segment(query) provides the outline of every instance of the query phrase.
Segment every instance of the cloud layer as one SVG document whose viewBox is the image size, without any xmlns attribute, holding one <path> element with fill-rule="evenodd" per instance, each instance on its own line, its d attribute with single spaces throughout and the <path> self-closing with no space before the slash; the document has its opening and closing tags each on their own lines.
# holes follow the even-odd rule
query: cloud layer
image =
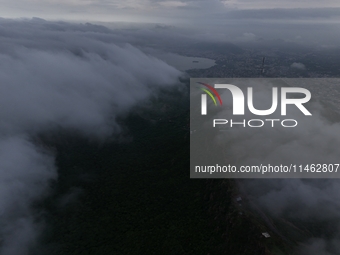
<svg viewBox="0 0 340 255">
<path fill-rule="evenodd" d="M 26 255 L 38 236 L 40 227 L 37 215 L 31 207 L 32 203 L 48 194 L 49 181 L 58 178 L 53 155 L 31 140 L 34 135 L 59 129 L 76 131 L 84 135 L 102 139 L 120 131 L 116 118 L 127 113 L 133 107 L 156 94 L 159 88 L 173 86 L 181 73 L 158 59 L 149 56 L 130 45 L 120 44 L 120 47 L 114 43 L 114 35 L 106 28 L 99 26 L 47 22 L 37 19 L 25 21 L 0 20 L 0 126 L 0 181 L 1 185 L 0 220 L 1 255 Z"/>
<path fill-rule="evenodd" d="M 254 1 L 244 0 L 140 0 L 128 0 L 124 1 L 114 0 L 110 1 L 104 0 L 95 1 L 91 0 L 84 1 L 80 0 L 65 1 L 47 0 L 17 0 L 15 3 L 9 0 L 0 0 L 1 5 L 0 16 L 8 18 L 32 17 L 37 16 L 47 19 L 91 21 L 107 21 L 112 22 L 117 21 L 140 22 L 167 22 L 176 23 L 179 21 L 188 23 L 192 23 L 192 17 L 198 21 L 209 15 L 209 19 L 204 19 L 207 24 L 212 17 L 214 19 L 216 14 L 221 14 L 228 19 L 228 16 L 235 16 L 246 18 L 256 16 L 270 16 L 274 19 L 280 18 L 283 15 L 293 17 L 309 15 L 315 16 L 323 16 L 331 13 L 339 16 L 337 12 L 330 8 L 340 8 L 340 3 L 335 0 L 329 0 L 319 1 L 311 0 L 307 1 L 301 0 L 296 1 L 292 0 L 283 1 L 273 0 L 258 0 Z M 250 10 L 250 12 L 238 12 L 238 10 Z M 236 14 L 231 13 L 236 10 Z"/>
<path fill-rule="evenodd" d="M 287 107 L 287 116 L 282 116 L 277 112 L 268 118 L 279 119 L 296 119 L 299 125 L 295 128 L 283 128 L 278 125 L 273 128 L 269 126 L 261 128 L 233 128 L 226 132 L 220 132 L 217 138 L 218 142 L 225 145 L 226 151 L 225 156 L 230 164 L 238 165 L 255 166 L 270 164 L 275 166 L 295 164 L 304 166 L 312 164 L 327 164 L 332 163 L 339 164 L 340 146 L 340 117 L 337 103 L 331 103 L 339 92 L 339 79 L 328 82 L 321 82 L 316 79 L 297 79 L 293 82 L 287 81 L 290 86 L 303 87 L 310 89 L 313 101 L 307 104 L 307 109 L 314 115 L 305 117 L 295 106 Z M 277 175 L 273 174 L 271 179 L 250 179 L 241 181 L 246 189 L 249 197 L 266 212 L 275 219 L 285 219 L 313 231 L 314 238 L 309 240 L 299 248 L 296 254 L 308 255 L 321 254 L 333 255 L 338 254 L 340 243 L 340 203 L 339 199 L 340 193 L 340 179 L 332 179 L 321 173 L 317 179 L 275 179 Z M 270 82 L 262 81 L 249 83 L 254 89 L 254 104 L 256 109 L 268 109 L 271 104 L 271 87 Z M 230 109 L 218 115 L 219 119 L 225 116 L 232 116 L 232 100 L 230 95 L 222 95 L 223 100 Z M 248 115 L 245 119 L 262 118 L 262 116 Z M 290 233 L 282 233 L 289 239 L 294 239 Z M 321 226 L 316 233 L 315 226 Z"/>
</svg>

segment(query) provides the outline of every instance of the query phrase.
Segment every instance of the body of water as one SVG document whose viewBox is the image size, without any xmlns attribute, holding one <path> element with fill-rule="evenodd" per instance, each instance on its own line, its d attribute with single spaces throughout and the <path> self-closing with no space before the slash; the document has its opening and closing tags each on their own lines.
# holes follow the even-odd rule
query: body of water
<svg viewBox="0 0 340 255">
<path fill-rule="evenodd" d="M 175 67 L 176 68 L 181 71 L 183 71 L 191 69 L 205 69 L 211 67 L 215 65 L 215 60 L 209 59 L 208 58 L 190 57 L 180 55 L 172 53 L 157 53 L 156 57 L 164 61 L 170 65 Z"/>
</svg>

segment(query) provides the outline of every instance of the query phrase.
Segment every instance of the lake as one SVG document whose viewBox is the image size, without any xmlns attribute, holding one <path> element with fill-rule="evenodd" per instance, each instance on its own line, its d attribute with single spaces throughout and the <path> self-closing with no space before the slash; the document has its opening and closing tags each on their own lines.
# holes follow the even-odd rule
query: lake
<svg viewBox="0 0 340 255">
<path fill-rule="evenodd" d="M 158 58 L 181 71 L 183 71 L 191 69 L 205 69 L 211 67 L 215 65 L 215 60 L 209 59 L 208 58 L 190 57 L 180 55 L 172 53 L 157 53 L 156 56 Z"/>
</svg>

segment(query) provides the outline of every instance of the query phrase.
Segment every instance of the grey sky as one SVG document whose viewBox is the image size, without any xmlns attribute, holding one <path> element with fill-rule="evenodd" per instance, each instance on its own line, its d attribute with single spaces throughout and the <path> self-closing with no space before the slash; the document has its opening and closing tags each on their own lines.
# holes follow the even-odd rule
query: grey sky
<svg viewBox="0 0 340 255">
<path fill-rule="evenodd" d="M 166 22 L 185 21 L 189 22 L 193 18 L 207 19 L 208 15 L 217 14 L 226 14 L 228 17 L 228 12 L 247 9 L 257 10 L 262 9 L 283 8 L 287 9 L 306 8 L 340 8 L 340 1 L 334 0 L 325 0 L 321 1 L 313 0 L 288 0 L 284 1 L 274 0 L 183 0 L 127 0 L 123 1 L 117 0 L 20 0 L 13 1 L 9 0 L 0 0 L 0 16 L 8 18 L 33 17 L 35 16 L 47 19 L 55 19 L 93 21 L 118 21 L 141 22 Z M 322 13 L 324 11 L 318 10 Z"/>
</svg>

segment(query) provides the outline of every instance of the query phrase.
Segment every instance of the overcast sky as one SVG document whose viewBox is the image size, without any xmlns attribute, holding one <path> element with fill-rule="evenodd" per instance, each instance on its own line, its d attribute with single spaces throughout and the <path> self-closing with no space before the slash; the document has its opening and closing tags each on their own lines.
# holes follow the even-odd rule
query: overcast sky
<svg viewBox="0 0 340 255">
<path fill-rule="evenodd" d="M 211 14 L 226 14 L 227 18 L 230 11 L 250 9 L 253 10 L 279 8 L 292 9 L 301 8 L 305 9 L 318 8 L 319 10 L 310 12 L 312 17 L 318 12 L 317 16 L 323 15 L 332 16 L 340 12 L 339 10 L 330 12 L 332 8 L 340 8 L 340 1 L 336 0 L 288 0 L 284 1 L 280 0 L 183 0 L 179 1 L 175 0 L 123 0 L 42 0 L 0 0 L 0 16 L 5 18 L 36 17 L 40 17 L 46 19 L 80 20 L 81 21 L 116 21 L 139 22 L 179 22 L 183 21 L 190 22 L 194 18 L 198 18 L 202 21 L 206 21 L 212 18 Z M 303 12 L 305 17 L 306 10 L 297 10 Z"/>
</svg>

